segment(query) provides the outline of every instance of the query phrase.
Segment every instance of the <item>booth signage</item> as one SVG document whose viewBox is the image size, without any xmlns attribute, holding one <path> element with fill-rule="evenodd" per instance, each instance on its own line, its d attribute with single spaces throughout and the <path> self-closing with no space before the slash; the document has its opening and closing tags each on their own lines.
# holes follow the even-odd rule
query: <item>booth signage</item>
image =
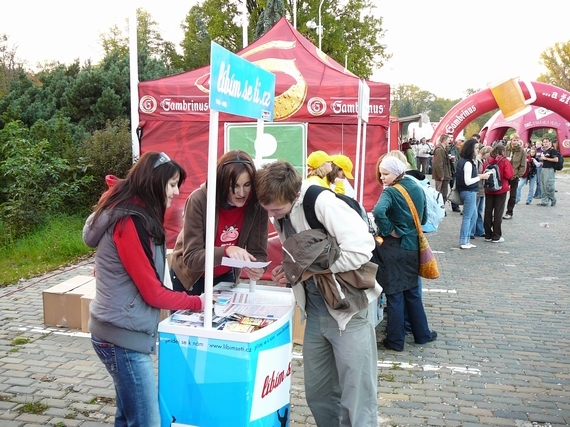
<svg viewBox="0 0 570 427">
<path fill-rule="evenodd" d="M 212 41 L 211 51 L 210 100 L 209 98 L 210 108 L 223 112 L 272 122 L 274 113 L 275 75 L 230 52 Z"/>
</svg>

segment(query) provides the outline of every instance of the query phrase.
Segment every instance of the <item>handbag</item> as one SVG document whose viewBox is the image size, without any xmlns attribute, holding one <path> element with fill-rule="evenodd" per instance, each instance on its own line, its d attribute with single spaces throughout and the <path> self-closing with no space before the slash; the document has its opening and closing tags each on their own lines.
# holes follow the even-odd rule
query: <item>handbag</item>
<svg viewBox="0 0 570 427">
<path fill-rule="evenodd" d="M 455 182 L 454 185 L 448 197 L 448 199 L 452 204 L 461 205 L 464 203 L 460 196 L 460 194 L 456 187 L 456 186 Z"/>
<path fill-rule="evenodd" d="M 393 186 L 398 190 L 399 190 L 406 200 L 412 214 L 418 235 L 419 241 L 419 268 L 418 275 L 427 279 L 436 279 L 440 275 L 436 259 L 429 245 L 429 243 L 422 230 L 418 214 L 414 204 L 408 193 L 399 183 Z"/>
</svg>

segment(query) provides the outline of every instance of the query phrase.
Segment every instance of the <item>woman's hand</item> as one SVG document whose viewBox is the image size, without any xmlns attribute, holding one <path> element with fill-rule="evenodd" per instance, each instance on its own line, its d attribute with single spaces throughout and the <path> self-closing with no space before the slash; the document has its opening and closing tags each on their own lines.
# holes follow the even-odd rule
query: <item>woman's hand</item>
<svg viewBox="0 0 570 427">
<path fill-rule="evenodd" d="M 244 249 L 238 246 L 226 246 L 225 249 L 225 253 L 229 258 L 244 261 L 256 261 L 256 258 Z"/>
<path fill-rule="evenodd" d="M 244 267 L 243 269 L 249 278 L 250 280 L 257 281 L 261 279 L 265 270 L 261 268 L 254 268 Z"/>
<path fill-rule="evenodd" d="M 479 178 L 482 180 L 485 180 L 489 178 L 491 174 L 488 172 L 489 173 L 485 173 L 479 174 Z"/>
<path fill-rule="evenodd" d="M 278 286 L 284 287 L 287 285 L 288 281 L 285 275 L 285 273 L 282 265 L 280 265 L 276 267 L 271 271 L 271 278 L 274 283 Z"/>
</svg>

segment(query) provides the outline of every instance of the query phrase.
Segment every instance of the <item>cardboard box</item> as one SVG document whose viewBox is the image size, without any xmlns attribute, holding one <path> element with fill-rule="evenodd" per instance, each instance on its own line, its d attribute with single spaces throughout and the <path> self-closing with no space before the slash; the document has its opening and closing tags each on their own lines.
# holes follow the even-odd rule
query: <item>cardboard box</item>
<svg viewBox="0 0 570 427">
<path fill-rule="evenodd" d="M 82 295 L 80 299 L 81 313 L 81 330 L 84 332 L 89 332 L 88 323 L 90 315 L 89 308 L 90 303 L 94 299 L 96 291 L 94 285 L 86 294 Z"/>
<path fill-rule="evenodd" d="M 58 326 L 81 329 L 81 297 L 95 287 L 95 280 L 93 276 L 81 276 L 79 275 L 43 291 L 44 323 L 49 326 Z"/>
<path fill-rule="evenodd" d="M 305 323 L 301 324 L 300 320 L 301 316 L 299 306 L 296 306 L 293 318 L 293 343 L 296 344 L 302 345 L 304 336 L 305 327 Z"/>
</svg>

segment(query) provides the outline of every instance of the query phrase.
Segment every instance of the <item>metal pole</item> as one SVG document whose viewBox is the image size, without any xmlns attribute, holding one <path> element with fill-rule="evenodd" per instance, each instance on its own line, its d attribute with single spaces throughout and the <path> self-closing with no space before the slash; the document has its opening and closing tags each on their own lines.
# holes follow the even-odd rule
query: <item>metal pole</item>
<svg viewBox="0 0 570 427">
<path fill-rule="evenodd" d="M 319 22 L 318 26 L 319 44 L 319 50 L 322 50 L 322 32 L 323 30 L 321 20 L 321 8 L 324 1 L 325 0 L 321 0 L 319 6 L 318 12 Z"/>
<path fill-rule="evenodd" d="M 140 145 L 137 133 L 137 129 L 139 125 L 139 116 L 138 105 L 139 101 L 138 92 L 138 85 L 139 81 L 138 74 L 138 51 L 137 28 L 138 24 L 136 6 L 133 5 L 129 15 L 129 56 L 130 78 L 131 131 L 132 145 L 132 157 L 133 163 L 138 160 L 140 153 Z"/>
</svg>

